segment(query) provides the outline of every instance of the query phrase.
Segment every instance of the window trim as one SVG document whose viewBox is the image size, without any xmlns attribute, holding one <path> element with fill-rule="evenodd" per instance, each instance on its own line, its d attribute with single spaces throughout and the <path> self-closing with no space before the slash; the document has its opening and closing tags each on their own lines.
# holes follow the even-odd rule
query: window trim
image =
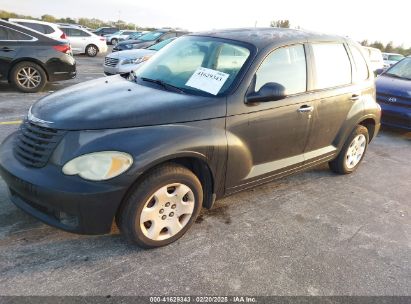
<svg viewBox="0 0 411 304">
<path fill-rule="evenodd" d="M 368 61 L 371 62 L 371 60 L 367 60 L 367 59 L 361 49 L 360 49 L 353 44 L 348 42 L 347 47 L 349 51 L 351 64 L 352 66 L 352 84 L 359 83 L 363 81 L 369 81 L 371 77 L 371 72 L 370 67 L 368 63 Z M 358 51 L 359 51 L 365 63 L 366 63 L 367 71 L 368 74 L 366 79 L 359 80 L 355 79 L 357 75 L 357 64 L 355 60 L 354 55 L 352 51 L 352 48 L 354 48 Z M 355 67 L 355 73 L 354 70 L 354 65 Z"/>
<path fill-rule="evenodd" d="M 18 30 L 5 25 L 0 25 L 1 26 L 10 30 L 18 32 L 24 35 L 28 36 L 32 38 L 31 40 L 6 40 L 0 39 L 0 41 L 9 42 L 35 42 L 39 39 L 33 36 Z"/>
</svg>

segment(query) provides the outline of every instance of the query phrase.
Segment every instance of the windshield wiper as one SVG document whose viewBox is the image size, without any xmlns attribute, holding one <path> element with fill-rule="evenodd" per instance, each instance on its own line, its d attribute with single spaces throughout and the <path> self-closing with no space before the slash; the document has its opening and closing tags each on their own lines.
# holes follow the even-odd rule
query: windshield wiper
<svg viewBox="0 0 411 304">
<path fill-rule="evenodd" d="M 173 90 L 183 94 L 186 94 L 186 92 L 182 89 L 178 87 L 171 84 L 170 84 L 158 79 L 152 79 L 143 77 L 139 78 L 144 81 L 151 82 L 159 85 L 166 89 L 166 90 L 173 89 Z"/>
<path fill-rule="evenodd" d="M 410 78 L 400 76 L 400 75 L 389 73 L 385 73 L 383 74 L 394 78 L 405 79 L 410 80 Z"/>
</svg>

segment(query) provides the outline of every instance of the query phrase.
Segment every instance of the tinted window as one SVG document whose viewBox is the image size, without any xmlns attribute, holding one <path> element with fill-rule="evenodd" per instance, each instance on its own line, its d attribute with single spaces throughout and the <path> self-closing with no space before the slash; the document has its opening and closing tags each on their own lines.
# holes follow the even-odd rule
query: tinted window
<svg viewBox="0 0 411 304">
<path fill-rule="evenodd" d="M 23 22 L 18 22 L 19 24 L 27 27 L 44 34 L 50 34 L 54 32 L 54 29 L 51 27 L 47 25 L 39 24 L 35 23 Z"/>
<path fill-rule="evenodd" d="M 72 28 L 68 30 L 70 31 L 69 32 L 68 36 L 75 37 L 86 37 L 90 36 L 89 34 L 81 30 Z"/>
<path fill-rule="evenodd" d="M 367 64 L 361 51 L 357 48 L 353 46 L 350 46 L 351 51 L 355 64 L 355 69 L 356 73 L 355 74 L 355 80 L 359 81 L 368 79 L 369 75 L 368 68 Z"/>
<path fill-rule="evenodd" d="M 166 34 L 162 36 L 161 36 L 159 40 L 162 41 L 172 38 L 176 37 L 176 33 L 168 33 Z"/>
<path fill-rule="evenodd" d="M 334 87 L 344 85 L 351 83 L 351 64 L 348 55 L 344 46 L 342 43 L 323 43 L 312 45 L 315 62 L 316 76 L 316 89 L 321 89 Z"/>
<path fill-rule="evenodd" d="M 10 40 L 8 41 L 17 40 L 31 40 L 34 38 L 30 36 L 20 32 L 7 28 L 0 26 L 0 40 Z"/>
<path fill-rule="evenodd" d="M 306 91 L 306 77 L 307 79 L 305 54 L 303 45 L 294 45 L 296 46 L 284 47 L 276 50 L 269 55 L 260 66 L 256 74 L 256 85 L 255 90 L 257 91 L 265 84 L 271 82 L 279 83 L 285 87 L 287 95 L 299 93 Z"/>
</svg>

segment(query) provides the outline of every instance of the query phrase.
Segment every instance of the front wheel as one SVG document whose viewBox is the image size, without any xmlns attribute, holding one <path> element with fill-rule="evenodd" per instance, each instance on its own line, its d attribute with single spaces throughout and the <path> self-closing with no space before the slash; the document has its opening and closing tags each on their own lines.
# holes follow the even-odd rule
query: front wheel
<svg viewBox="0 0 411 304">
<path fill-rule="evenodd" d="M 194 222 L 200 211 L 203 199 L 203 192 L 201 184 L 196 175 L 186 168 L 175 164 L 169 164 L 155 169 L 146 176 L 142 182 L 136 185 L 135 189 L 123 203 L 116 217 L 117 223 L 121 231 L 127 240 L 144 248 L 151 248 L 163 246 L 171 243 L 182 237 Z"/>
<path fill-rule="evenodd" d="M 118 41 L 116 38 L 113 38 L 111 41 L 111 43 L 113 46 L 117 45 Z"/>
<path fill-rule="evenodd" d="M 93 45 L 89 45 L 87 46 L 85 51 L 87 56 L 91 57 L 95 57 L 98 53 L 98 49 L 97 46 Z"/>
<path fill-rule="evenodd" d="M 358 125 L 350 135 L 347 139 L 342 149 L 337 158 L 330 162 L 329 161 L 329 166 L 332 171 L 339 174 L 349 174 L 356 170 L 359 165 L 364 157 L 366 150 L 368 146 L 369 138 L 368 129 L 362 125 Z"/>
</svg>

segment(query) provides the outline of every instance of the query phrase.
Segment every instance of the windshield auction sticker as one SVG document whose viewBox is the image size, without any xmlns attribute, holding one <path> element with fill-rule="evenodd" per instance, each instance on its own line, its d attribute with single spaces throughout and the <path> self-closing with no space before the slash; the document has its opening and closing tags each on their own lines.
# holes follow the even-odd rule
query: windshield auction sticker
<svg viewBox="0 0 411 304">
<path fill-rule="evenodd" d="M 202 67 L 199 67 L 190 78 L 187 82 L 186 85 L 212 94 L 216 96 L 228 78 L 229 74 L 206 68 Z"/>
</svg>

